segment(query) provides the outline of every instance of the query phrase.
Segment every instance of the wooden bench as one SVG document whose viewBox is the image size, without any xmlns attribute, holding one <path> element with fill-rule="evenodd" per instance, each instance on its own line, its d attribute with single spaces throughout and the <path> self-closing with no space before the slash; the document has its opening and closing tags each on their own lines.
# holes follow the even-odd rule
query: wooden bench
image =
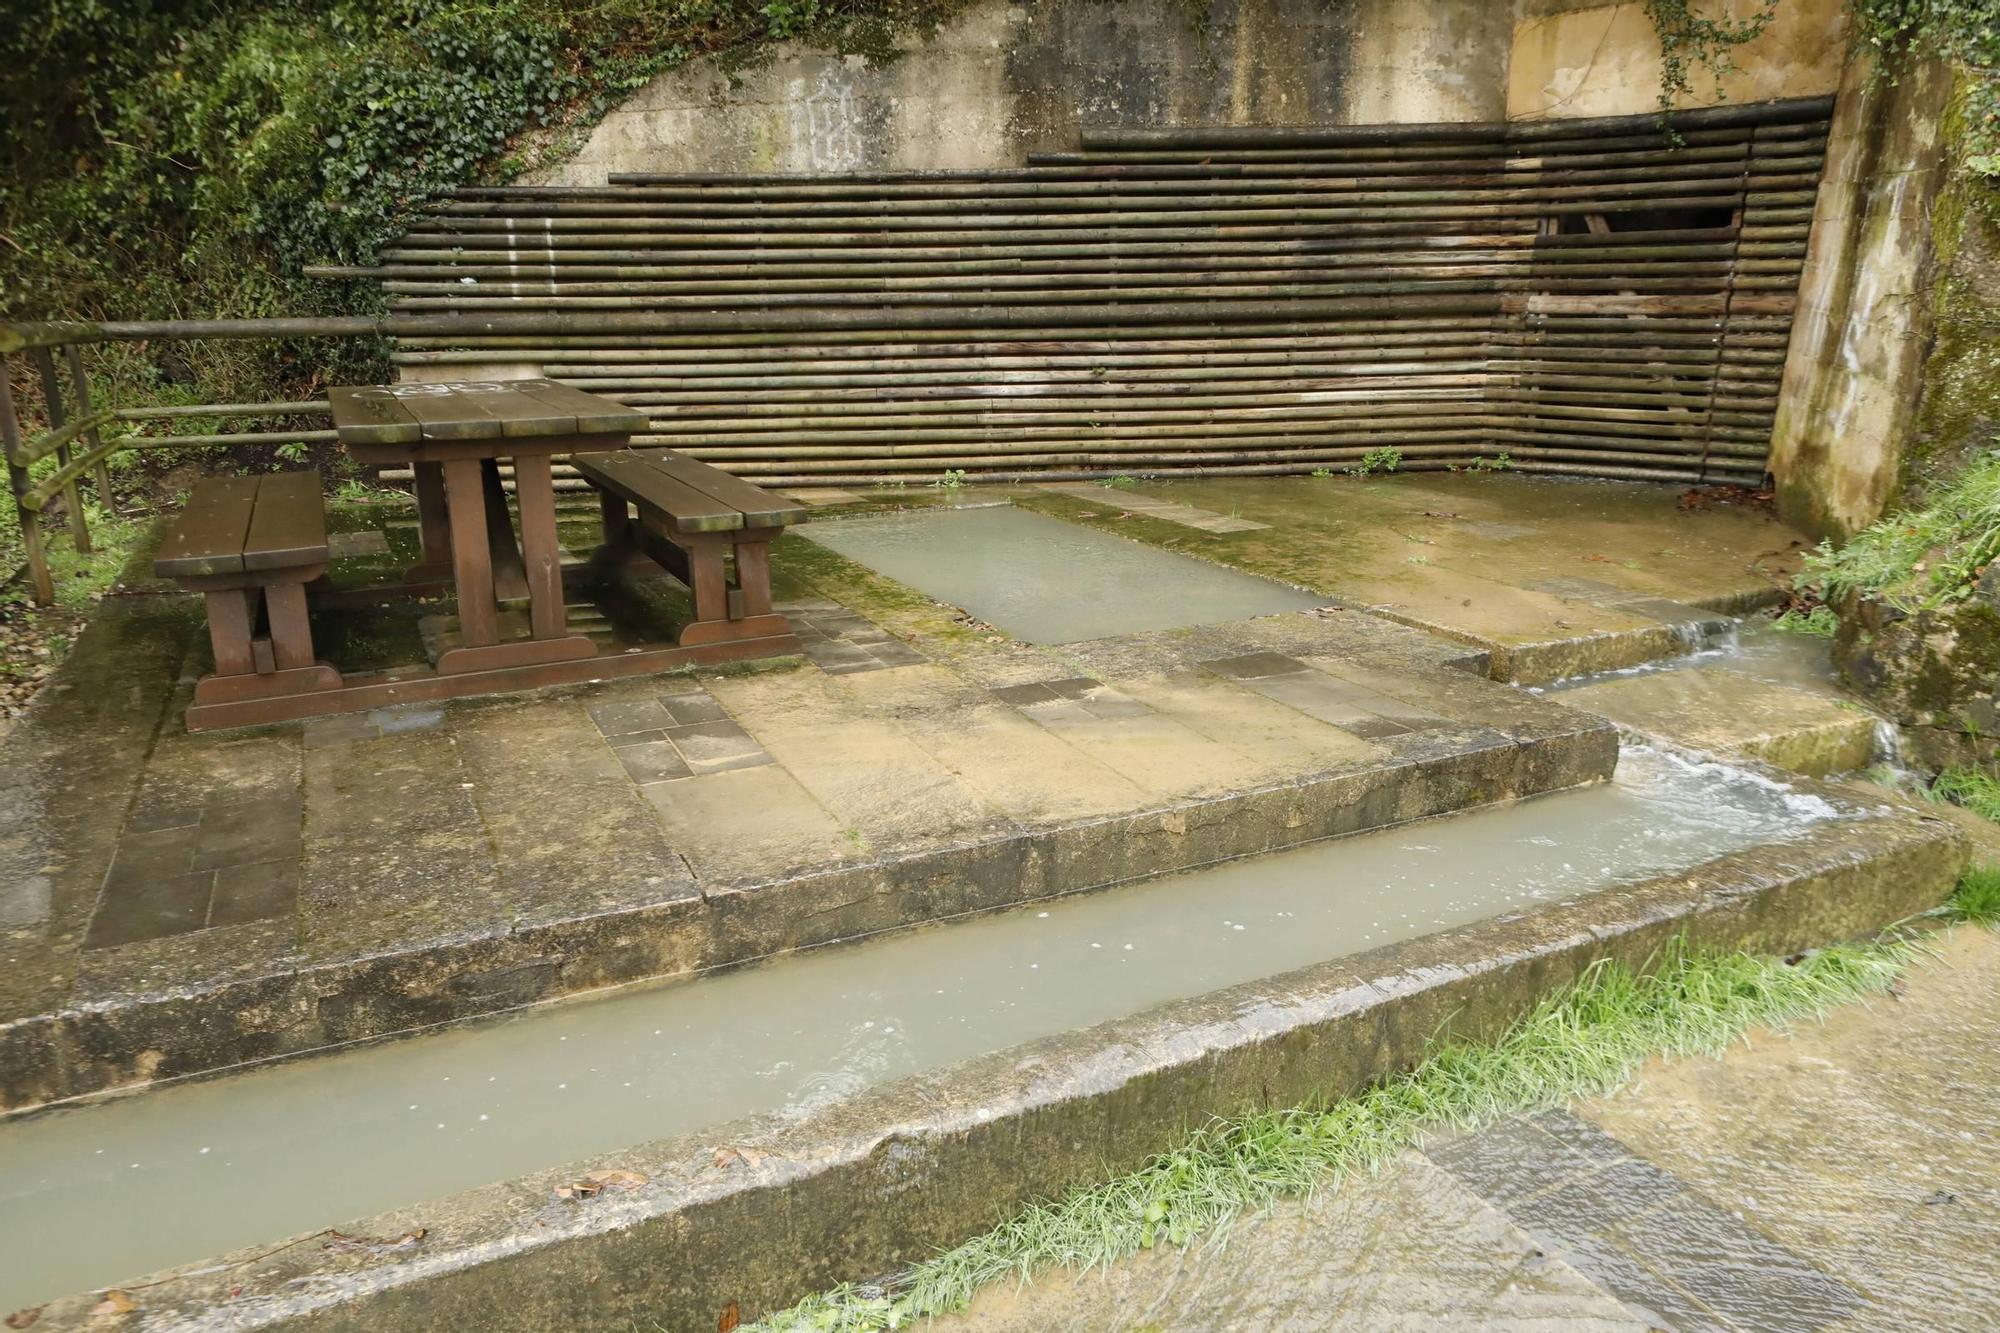
<svg viewBox="0 0 2000 1333">
<path fill-rule="evenodd" d="M 330 556 L 319 472 L 304 471 L 261 476 L 206 479 L 197 483 L 183 512 L 172 524 L 154 562 L 155 573 L 204 594 L 216 671 L 198 682 L 188 724 L 198 729 L 203 707 L 341 688 L 342 678 L 334 668 L 315 660 L 304 587 L 321 576 Z"/>
<path fill-rule="evenodd" d="M 785 526 L 804 520 L 807 510 L 714 467 L 667 449 L 630 450 L 575 457 L 574 466 L 601 497 L 606 542 L 595 558 L 600 565 L 619 565 L 638 555 L 648 557 L 686 584 L 693 594 L 695 618 L 679 632 L 678 643 L 683 646 L 790 635 L 789 623 L 771 610 L 769 544 Z"/>
</svg>

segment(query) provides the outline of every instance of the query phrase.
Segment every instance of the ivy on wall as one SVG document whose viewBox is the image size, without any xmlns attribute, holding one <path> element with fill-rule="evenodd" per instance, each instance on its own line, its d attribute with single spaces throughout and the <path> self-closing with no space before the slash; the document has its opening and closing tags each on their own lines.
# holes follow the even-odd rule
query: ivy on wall
<svg viewBox="0 0 2000 1333">
<path fill-rule="evenodd" d="M 1941 58 L 1955 63 L 1965 75 L 1962 138 L 1966 166 L 1983 176 L 2000 177 L 2000 0 L 1851 0 L 1856 40 L 1874 55 L 1879 76 L 1893 79 L 1911 58 Z"/>
<path fill-rule="evenodd" d="M 1645 13 L 1660 39 L 1661 57 L 1659 106 L 1664 113 L 1697 98 L 1695 79 L 1698 72 L 1713 80 L 1716 100 L 1723 97 L 1723 80 L 1736 70 L 1732 52 L 1762 35 L 1775 15 L 1778 0 L 1761 0 L 1761 6 L 1745 17 L 1697 13 L 1688 0 L 1645 0 Z"/>
</svg>

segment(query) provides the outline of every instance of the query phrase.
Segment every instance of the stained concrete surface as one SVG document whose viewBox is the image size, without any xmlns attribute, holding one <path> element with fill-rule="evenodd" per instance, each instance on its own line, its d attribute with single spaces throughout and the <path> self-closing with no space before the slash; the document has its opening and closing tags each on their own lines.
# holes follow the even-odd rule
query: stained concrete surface
<svg viewBox="0 0 2000 1333">
<path fill-rule="evenodd" d="M 896 54 L 882 59 L 795 41 L 776 43 L 750 67 L 704 58 L 662 73 L 610 111 L 581 144 L 530 178 L 545 183 L 601 185 L 609 172 L 825 171 L 1019 166 L 1030 151 L 1073 149 L 1080 128 L 1108 125 L 1237 125 L 1503 119 L 1511 7 L 1472 0 L 1357 0 L 1336 7 L 1309 0 L 1129 0 L 1109 7 L 1090 0 L 978 0 L 966 5 L 924 5 L 902 28 L 861 38 Z M 944 21 L 924 26 L 925 11 Z"/>
<path fill-rule="evenodd" d="M 1478 474 L 1426 472 L 1370 477 L 1211 479 L 1099 487 L 1095 501 L 1073 489 L 1017 493 L 1015 503 L 1311 589 L 1383 618 L 1419 627 L 1488 653 L 1493 676 L 1532 685 L 1685 652 L 1692 631 L 1726 613 L 1771 601 L 1796 568 L 1804 540 L 1758 507 L 1700 494 L 1683 504 L 1678 491 L 1652 484 L 1560 480 L 1500 472 Z M 1131 495 L 1215 512 L 1263 525 L 1242 531 L 1201 531 L 1129 502 Z"/>
<path fill-rule="evenodd" d="M 1620 1330 L 1982 1330 L 2000 1326 L 2000 1269 L 1992 1240 L 2000 1231 L 2000 1119 L 1990 1092 L 2000 1079 L 2000 936 L 1961 928 L 1890 998 L 1853 1006 L 1791 1033 L 1756 1032 L 1720 1059 L 1654 1060 L 1621 1092 L 1462 1137 L 1439 1136 L 1371 1179 L 1350 1180 L 1309 1201 L 1243 1220 L 1219 1241 L 1151 1252 L 1094 1272 L 987 1290 L 966 1314 L 936 1323 L 940 1333 L 1405 1329 L 1451 1327 Z"/>
</svg>

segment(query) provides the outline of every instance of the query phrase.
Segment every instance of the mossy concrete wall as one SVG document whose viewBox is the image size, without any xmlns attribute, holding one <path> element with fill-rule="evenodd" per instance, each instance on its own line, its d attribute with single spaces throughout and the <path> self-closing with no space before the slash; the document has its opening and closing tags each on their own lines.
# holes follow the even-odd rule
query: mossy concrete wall
<svg viewBox="0 0 2000 1333">
<path fill-rule="evenodd" d="M 1897 489 L 1923 386 L 1923 363 L 1930 336 L 1934 264 L 1930 219 L 1946 177 L 1940 121 L 1952 87 L 1950 71 L 1938 64 L 1920 64 L 1893 82 L 1875 77 L 1869 64 L 1856 59 L 1846 69 L 1836 105 L 1772 439 L 1771 463 L 1782 517 L 1813 534 L 1843 537 L 1881 516 Z"/>
<path fill-rule="evenodd" d="M 1923 365 L 1920 405 L 1898 479 L 1899 501 L 1922 504 L 1932 481 L 1953 478 L 1976 452 L 2000 443 L 2000 184 L 1969 169 L 1965 139 L 1964 87 L 1943 118 L 1945 178 L 1931 218 L 1935 260 L 1932 299 L 1933 330 L 1928 356 Z"/>
<path fill-rule="evenodd" d="M 1644 113 L 1658 104 L 1660 45 L 1642 3 L 1630 0 L 974 0 L 931 34 L 910 34 L 888 60 L 782 43 L 751 67 L 733 70 L 706 60 L 661 75 L 611 113 L 571 158 L 532 177 L 538 183 L 593 184 L 615 171 L 767 171 L 972 168 L 1018 164 L 1028 152 L 1073 148 L 1077 129 L 1092 125 L 1277 124 L 1497 120 L 1510 117 Z M 1828 93 L 1839 83 L 1844 42 L 1844 0 L 1784 0 L 1769 32 L 1734 54 L 1738 70 L 1721 85 L 1722 100 L 1747 101 Z M 1723 10 L 1749 12 L 1760 0 L 1721 0 Z M 1716 100 L 1713 82 L 1696 89 L 1698 104 Z"/>
<path fill-rule="evenodd" d="M 1508 113 L 1511 119 L 1640 114 L 1656 109 L 1660 91 L 1661 43 L 1643 2 L 1606 3 L 1602 0 L 1520 0 L 1508 72 Z M 1705 105 L 1718 101 L 1736 103 L 1827 94 L 1839 87 L 1846 50 L 1846 0 L 1780 0 L 1764 33 L 1732 53 L 1733 70 L 1720 79 L 1696 70 L 1691 96 L 1681 98 L 1681 105 Z M 1761 11 L 1764 0 L 1712 0 L 1694 7 L 1703 15 L 1743 20 Z"/>
</svg>

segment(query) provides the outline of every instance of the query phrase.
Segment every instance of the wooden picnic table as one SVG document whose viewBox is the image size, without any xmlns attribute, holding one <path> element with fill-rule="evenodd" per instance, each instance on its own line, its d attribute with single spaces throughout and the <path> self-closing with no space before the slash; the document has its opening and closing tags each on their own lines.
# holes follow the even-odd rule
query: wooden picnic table
<svg viewBox="0 0 2000 1333">
<path fill-rule="evenodd" d="M 412 583 L 450 579 L 456 584 L 462 643 L 439 657 L 439 674 L 531 666 L 590 657 L 596 652 L 590 638 L 569 633 L 564 603 L 552 470 L 554 456 L 624 449 L 633 433 L 648 427 L 647 414 L 546 379 L 336 387 L 328 393 L 338 440 L 358 462 L 413 465 L 424 561 L 408 573 Z M 501 640 L 497 602 L 528 598 L 531 638 L 507 642 Z M 520 519 L 520 544 L 517 550 L 499 471 L 501 460 L 512 461 Z"/>
<path fill-rule="evenodd" d="M 461 636 L 435 663 L 346 674 L 314 657 L 306 599 L 342 596 L 321 586 L 330 551 L 317 473 L 204 481 L 164 540 L 155 570 L 206 596 L 217 670 L 199 681 L 185 720 L 191 730 L 252 725 L 408 703 L 567 684 L 796 652 L 800 642 L 770 601 L 768 543 L 806 511 L 708 465 L 657 450 L 644 457 L 623 453 L 633 433 L 649 425 L 647 414 L 544 379 L 336 387 L 328 393 L 339 441 L 360 462 L 414 467 L 423 555 L 399 589 L 348 590 L 371 597 L 456 584 Z M 690 585 L 697 614 L 673 642 L 627 643 L 600 654 L 593 639 L 568 629 L 551 463 L 558 455 L 600 455 L 604 468 L 577 459 L 600 490 L 607 526 L 607 543 L 583 575 L 595 582 L 648 556 Z M 503 635 L 498 603 L 526 597 L 529 632 Z M 519 505 L 519 546 L 499 475 L 502 461 L 512 461 Z"/>
</svg>

